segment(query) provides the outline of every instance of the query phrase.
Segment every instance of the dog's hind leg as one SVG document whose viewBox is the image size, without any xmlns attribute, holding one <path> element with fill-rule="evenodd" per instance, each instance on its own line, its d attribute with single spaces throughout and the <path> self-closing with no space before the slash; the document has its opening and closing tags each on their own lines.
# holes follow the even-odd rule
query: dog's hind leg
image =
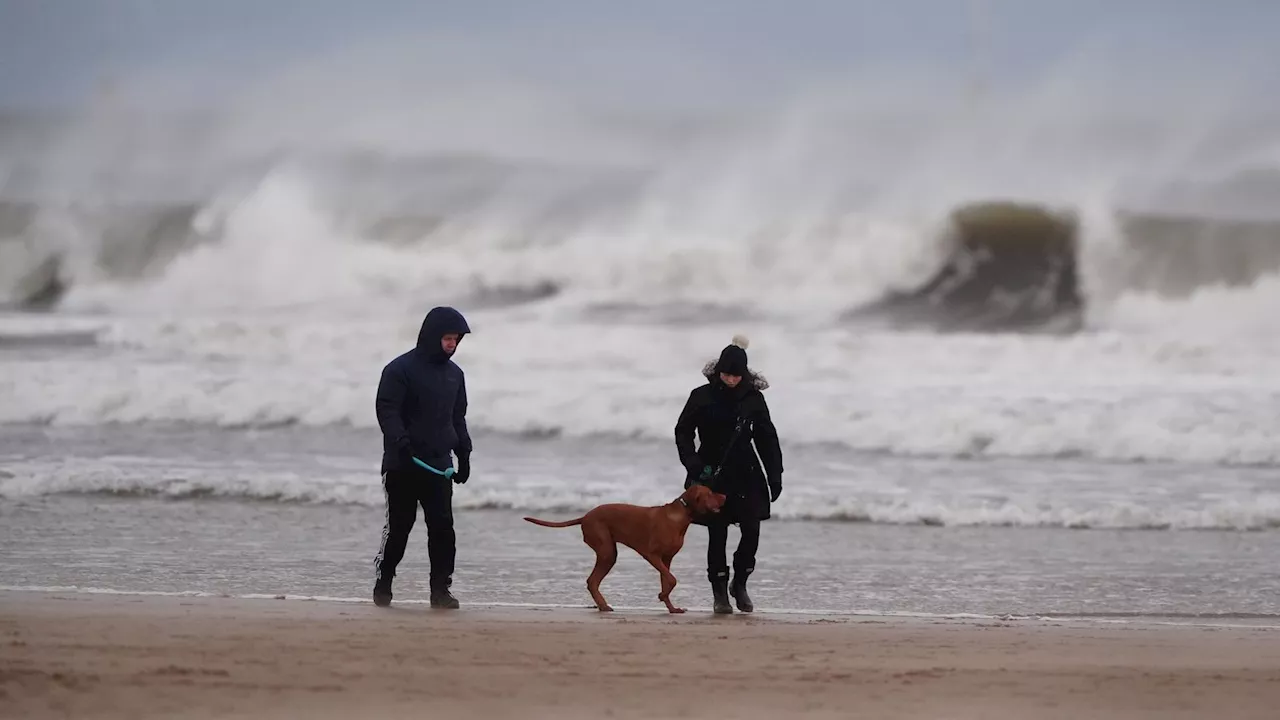
<svg viewBox="0 0 1280 720">
<path fill-rule="evenodd" d="M 587 588 L 593 599 L 598 610 L 602 612 L 611 612 L 611 608 L 600 591 L 600 585 L 606 575 L 610 572 L 617 560 L 617 549 L 616 544 L 606 528 L 594 525 L 590 526 L 583 524 L 583 530 L 584 542 L 594 550 L 596 555 L 595 565 L 587 580 Z"/>
</svg>

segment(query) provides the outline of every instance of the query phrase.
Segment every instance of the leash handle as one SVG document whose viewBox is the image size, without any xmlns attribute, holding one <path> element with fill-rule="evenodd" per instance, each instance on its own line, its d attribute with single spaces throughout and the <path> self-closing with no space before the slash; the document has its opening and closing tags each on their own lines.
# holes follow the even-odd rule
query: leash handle
<svg viewBox="0 0 1280 720">
<path fill-rule="evenodd" d="M 456 468 L 450 467 L 443 471 L 429 465 L 416 457 L 411 458 L 414 463 L 420 467 L 429 471 L 446 479 L 452 479 L 456 472 Z"/>
</svg>

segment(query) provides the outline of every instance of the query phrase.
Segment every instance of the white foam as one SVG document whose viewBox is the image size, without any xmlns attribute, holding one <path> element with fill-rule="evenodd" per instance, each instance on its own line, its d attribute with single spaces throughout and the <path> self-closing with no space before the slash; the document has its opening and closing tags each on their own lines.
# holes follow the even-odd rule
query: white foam
<svg viewBox="0 0 1280 720">
<path fill-rule="evenodd" d="M 1199 288 L 1183 299 L 1162 298 L 1150 293 L 1125 293 L 1113 304 L 1100 311 L 1100 319 L 1115 331 L 1131 333 L 1177 335 L 1207 339 L 1214 338 L 1229 340 L 1251 337 L 1273 338 L 1280 334 L 1280 315 L 1272 310 L 1280 305 L 1280 275 L 1266 275 L 1242 287 L 1208 286 Z"/>
<path fill-rule="evenodd" d="M 848 521 L 895 525 L 1253 531 L 1280 528 L 1280 488 L 1268 484 L 1267 472 L 1211 476 L 1210 491 L 1202 474 L 1155 469 L 1086 467 L 1048 473 L 1030 464 L 1022 467 L 868 462 L 854 465 L 801 465 L 772 513 L 779 519 Z M 203 461 L 109 456 L 96 458 L 10 461 L 0 479 L 0 498 L 12 500 L 85 493 L 177 499 L 206 497 L 305 504 L 346 504 L 380 509 L 385 501 L 377 480 L 377 458 L 303 457 L 268 462 L 243 459 Z M 485 480 L 456 489 L 453 502 L 458 510 L 508 509 L 553 518 L 571 517 L 607 501 L 653 506 L 671 501 L 680 473 L 633 463 L 593 463 L 585 476 L 551 454 L 539 461 L 479 461 Z"/>
<path fill-rule="evenodd" d="M 336 218 L 319 202 L 304 173 L 287 165 L 270 171 L 251 191 L 212 202 L 207 211 L 222 218 L 222 240 L 200 246 L 178 257 L 159 278 L 142 282 L 79 282 L 63 303 L 64 308 L 179 314 L 265 310 L 296 307 L 366 309 L 382 301 L 404 302 L 407 297 L 456 297 L 476 287 L 528 287 L 547 282 L 561 289 L 570 305 L 579 307 L 597 302 L 646 303 L 714 303 L 801 319 L 813 312 L 827 318 L 853 304 L 873 299 L 912 273 L 922 275 L 940 262 L 933 242 L 937 222 L 929 216 L 878 217 L 856 212 L 779 226 L 773 216 L 707 215 L 697 199 L 674 188 L 661 190 L 672 195 L 654 206 L 644 203 L 621 215 L 585 215 L 567 223 L 551 244 L 536 241 L 540 209 L 521 208 L 530 199 L 497 199 L 485 208 L 487 215 L 454 219 L 435 232 L 429 243 L 399 248 L 369 241 L 340 228 Z M 754 201 L 744 196 L 734 203 L 750 206 Z"/>
<path fill-rule="evenodd" d="M 425 283 L 424 268 L 405 262 L 405 254 L 389 247 L 367 243 L 342 233 L 321 207 L 297 169 L 286 164 L 272 169 L 247 191 L 240 190 L 211 202 L 204 213 L 218 217 L 222 230 L 219 242 L 202 244 L 178 256 L 160 277 L 148 280 L 81 282 L 73 286 L 63 304 L 66 309 L 109 308 L 117 312 L 193 313 L 263 311 L 329 302 L 335 306 L 356 301 L 364 303 L 388 292 Z"/>
<path fill-rule="evenodd" d="M 1280 422 L 1280 375 L 1274 359 L 1280 343 L 1262 338 L 1216 342 L 1118 333 L 1083 334 L 1072 337 L 921 335 L 739 323 L 700 327 L 604 325 L 510 311 L 472 312 L 473 334 L 464 341 L 458 359 L 467 372 L 472 427 L 514 433 L 606 434 L 670 441 L 673 424 L 702 367 L 738 331 L 751 331 L 751 363 L 774 383 L 766 394 L 784 443 L 835 443 L 852 449 L 932 456 L 1082 457 L 1109 460 L 1244 464 L 1280 464 L 1280 448 L 1273 439 Z M 291 312 L 103 319 L 106 353 L 0 357 L 0 422 L 69 425 L 152 422 L 238 427 L 281 424 L 374 426 L 373 399 L 381 365 L 413 344 L 422 310 L 406 310 L 383 316 L 313 316 Z"/>
</svg>

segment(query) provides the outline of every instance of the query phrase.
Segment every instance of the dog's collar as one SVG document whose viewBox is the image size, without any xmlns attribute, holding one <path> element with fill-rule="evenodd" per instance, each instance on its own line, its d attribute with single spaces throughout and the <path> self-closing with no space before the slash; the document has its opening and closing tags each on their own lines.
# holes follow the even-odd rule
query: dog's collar
<svg viewBox="0 0 1280 720">
<path fill-rule="evenodd" d="M 691 507 L 687 501 L 682 497 L 680 497 L 679 499 L 678 497 L 678 502 L 683 506 L 688 509 L 691 509 Z"/>
</svg>

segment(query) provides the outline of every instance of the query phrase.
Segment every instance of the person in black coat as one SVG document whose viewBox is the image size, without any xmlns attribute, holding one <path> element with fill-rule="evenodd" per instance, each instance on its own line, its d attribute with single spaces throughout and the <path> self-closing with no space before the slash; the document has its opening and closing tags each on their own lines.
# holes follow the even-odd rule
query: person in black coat
<svg viewBox="0 0 1280 720">
<path fill-rule="evenodd" d="M 457 551 L 452 512 L 452 483 L 461 484 L 469 480 L 472 443 L 466 423 L 467 401 L 464 372 L 451 360 L 460 341 L 471 331 L 461 313 L 450 307 L 433 307 L 422 323 L 415 348 L 391 360 L 383 369 L 374 404 L 383 439 L 382 472 L 387 514 L 375 565 L 374 603 L 385 608 L 392 601 L 392 582 L 417 516 L 417 506 L 422 505 L 427 529 L 430 566 L 430 603 L 432 607 L 457 608 L 458 603 L 449 590 Z M 452 454 L 457 456 L 458 467 L 454 469 Z"/>
<path fill-rule="evenodd" d="M 715 613 L 733 613 L 728 597 L 731 593 L 740 611 L 750 612 L 754 609 L 746 588 L 747 579 L 754 570 L 761 521 L 770 518 L 771 503 L 781 495 L 783 466 L 779 438 L 762 391 L 768 388 L 768 381 L 748 368 L 747 339 L 736 335 L 719 357 L 702 370 L 708 382 L 692 390 L 675 426 L 675 439 L 680 461 L 687 471 L 685 487 L 699 482 L 728 497 L 719 514 L 695 518 L 694 522 L 709 527 L 708 577 L 712 586 Z M 738 524 L 742 535 L 733 559 L 733 577 L 730 583 L 726 551 L 729 524 Z M 700 442 L 695 449 L 695 432 Z"/>
</svg>

